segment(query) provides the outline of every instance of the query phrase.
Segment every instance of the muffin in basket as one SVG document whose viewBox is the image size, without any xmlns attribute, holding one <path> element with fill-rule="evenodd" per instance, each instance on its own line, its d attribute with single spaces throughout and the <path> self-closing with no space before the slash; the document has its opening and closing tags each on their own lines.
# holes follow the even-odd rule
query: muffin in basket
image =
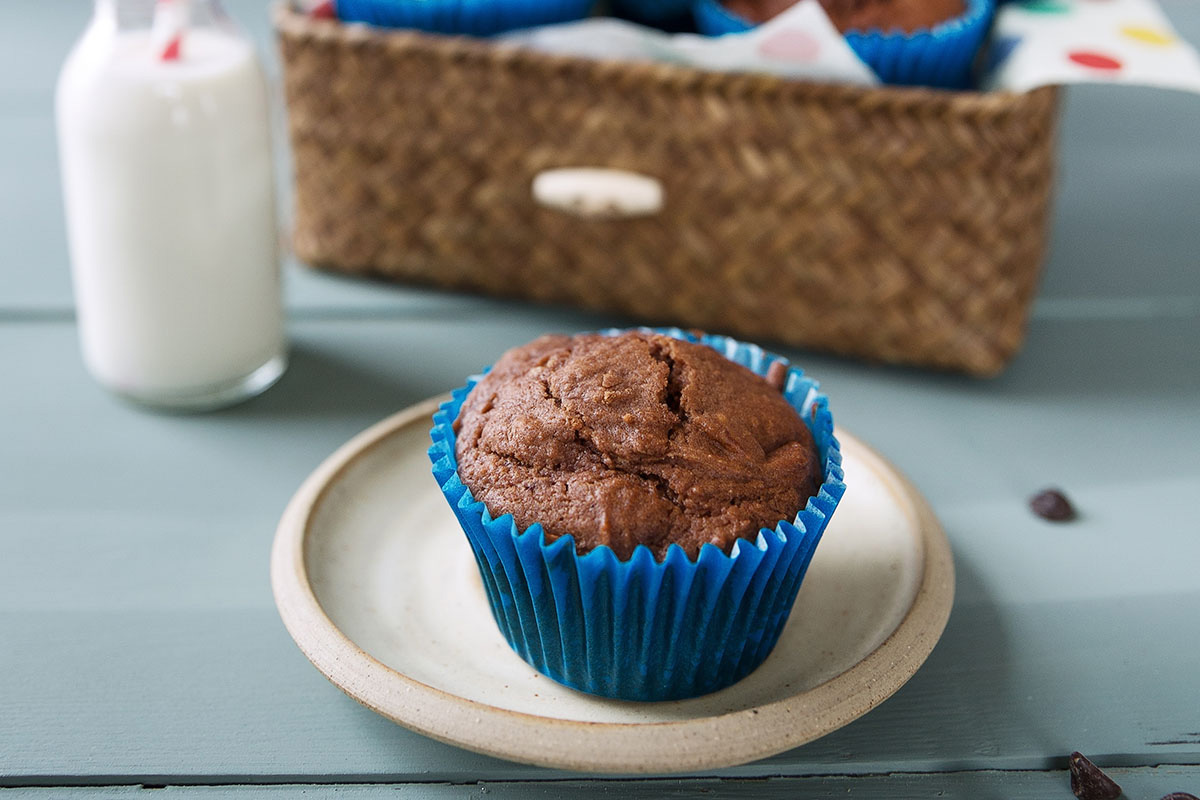
<svg viewBox="0 0 1200 800">
<path fill-rule="evenodd" d="M 995 0 L 818 0 L 834 26 L 843 33 L 848 44 L 885 84 L 922 85 L 945 88 L 967 88 L 971 82 L 971 66 L 983 43 L 994 12 Z M 743 32 L 774 17 L 795 4 L 798 0 L 696 0 L 693 8 L 699 31 L 711 35 Z"/>
<path fill-rule="evenodd" d="M 538 670 L 569 687 L 631 701 L 680 699 L 716 691 L 746 676 L 767 657 L 779 636 L 815 548 L 844 490 L 838 447 L 826 399 L 811 380 L 761 349 L 722 337 L 639 330 L 616 333 L 544 337 L 505 354 L 486 375 L 471 379 L 435 416 L 431 452 L 436 478 L 471 543 L 496 621 L 514 650 Z"/>
</svg>

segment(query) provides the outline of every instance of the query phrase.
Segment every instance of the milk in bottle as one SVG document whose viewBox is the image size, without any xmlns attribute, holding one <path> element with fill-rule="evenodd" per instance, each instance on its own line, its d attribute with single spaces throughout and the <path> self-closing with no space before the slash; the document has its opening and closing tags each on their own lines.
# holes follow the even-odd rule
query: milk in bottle
<svg viewBox="0 0 1200 800">
<path fill-rule="evenodd" d="M 216 408 L 259 393 L 278 378 L 286 363 L 267 88 L 251 44 L 230 25 L 213 0 L 96 0 L 93 21 L 61 70 L 56 99 L 59 147 L 79 330 L 86 367 L 100 383 L 124 397 L 150 405 L 190 409 Z"/>
</svg>

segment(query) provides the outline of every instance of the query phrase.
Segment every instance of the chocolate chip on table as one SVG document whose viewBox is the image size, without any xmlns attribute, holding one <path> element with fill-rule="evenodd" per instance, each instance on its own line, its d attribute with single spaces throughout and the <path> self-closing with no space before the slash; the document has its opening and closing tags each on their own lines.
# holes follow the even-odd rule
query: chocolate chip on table
<svg viewBox="0 0 1200 800">
<path fill-rule="evenodd" d="M 766 375 L 766 379 L 769 384 L 780 392 L 784 390 L 788 373 L 788 367 L 783 361 L 774 361 L 770 365 Z"/>
<path fill-rule="evenodd" d="M 1058 522 L 1074 520 L 1077 515 L 1074 507 L 1066 496 L 1059 489 L 1045 489 L 1030 499 L 1029 504 L 1034 513 L 1045 519 Z"/>
<path fill-rule="evenodd" d="M 1121 794 L 1121 788 L 1098 767 L 1079 752 L 1072 752 L 1069 758 L 1070 784 L 1073 794 L 1080 800 L 1117 800 Z"/>
<path fill-rule="evenodd" d="M 1195 795 L 1185 792 L 1174 792 L 1162 797 L 1161 800 L 1200 800 Z"/>
</svg>

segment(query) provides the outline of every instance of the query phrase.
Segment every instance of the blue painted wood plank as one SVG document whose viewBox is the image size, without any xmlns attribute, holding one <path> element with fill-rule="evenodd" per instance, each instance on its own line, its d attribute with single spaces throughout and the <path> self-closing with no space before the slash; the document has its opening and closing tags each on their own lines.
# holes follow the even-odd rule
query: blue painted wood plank
<svg viewBox="0 0 1200 800">
<path fill-rule="evenodd" d="M 265 564 L 275 522 L 292 491 L 319 461 L 349 436 L 393 411 L 448 388 L 507 347 L 549 329 L 572 329 L 582 318 L 562 312 L 514 309 L 512 315 L 463 319 L 329 320 L 297 324 L 294 368 L 276 388 L 250 404 L 215 415 L 183 417 L 148 414 L 123 406 L 90 383 L 79 364 L 73 326 L 54 321 L 0 324 L 0 356 L 7 378 L 0 395 L 0 710 L 0 775 L 6 780 L 131 779 L 158 776 L 412 781 L 539 778 L 553 773 L 476 756 L 420 737 L 374 716 L 325 683 L 292 645 L 273 611 Z M 1200 491 L 1200 361 L 1191 320 L 1111 324 L 1037 323 L 1030 352 L 995 383 L 855 365 L 824 357 L 799 360 L 825 382 L 840 422 L 890 455 L 922 488 L 944 520 L 957 555 L 959 593 L 947 632 L 925 667 L 893 699 L 840 732 L 779 757 L 715 774 L 741 777 L 975 769 L 1046 769 L 1076 748 L 1127 766 L 1200 762 L 1200 614 L 1195 569 L 1200 553 L 1192 501 Z M 1024 499 L 1042 483 L 1060 483 L 1077 499 L 1083 519 L 1055 527 L 1028 514 Z"/>
<path fill-rule="evenodd" d="M 10 256 L 0 261 L 0 654 L 0 782 L 163 779 L 460 781 L 543 778 L 553 773 L 476 756 L 411 734 L 363 710 L 327 684 L 291 645 L 271 606 L 265 563 L 273 526 L 287 498 L 311 468 L 350 435 L 394 410 L 449 388 L 504 349 L 546 331 L 601 327 L 612 318 L 342 280 L 295 270 L 288 277 L 296 343 L 292 372 L 265 397 L 235 410 L 205 417 L 159 417 L 128 409 L 100 392 L 83 374 L 74 340 L 50 112 L 52 76 L 87 15 L 87 3 L 8 0 L 0 6 L 0 231 Z M 859 797 L 1065 797 L 1062 774 L 990 772 L 1055 768 L 1072 748 L 1117 765 L 1200 763 L 1199 531 L 1193 506 L 1200 489 L 1200 278 L 1194 209 L 1200 174 L 1194 141 L 1200 106 L 1187 94 L 1080 88 L 1070 92 L 1063 127 L 1063 178 L 1042 313 L 1025 352 L 1004 376 L 989 383 L 803 357 L 836 399 L 838 419 L 896 460 L 929 496 L 954 542 L 959 572 L 958 602 L 942 643 L 916 678 L 880 709 L 832 736 L 787 754 L 720 774 L 739 777 L 798 776 L 784 781 L 597 784 L 490 783 L 483 786 L 340 786 L 350 796 L 456 797 L 468 792 L 550 797 L 560 790 L 653 797 L 667 785 L 680 795 Z M 1051 482 L 1069 490 L 1085 516 L 1073 526 L 1051 526 L 1028 515 L 1026 495 Z M 1131 799 L 1196 787 L 1195 768 L 1129 771 Z M 1188 0 L 1163 3 L 1185 34 L 1200 40 L 1200 7 Z M 264 2 L 236 0 L 232 11 L 264 42 L 268 36 Z M 279 796 L 323 796 L 331 789 L 287 786 L 264 790 Z M 163 793 L 234 797 L 238 787 L 202 787 Z M 142 789 L 83 789 L 80 796 L 122 796 Z M 953 775 L 886 776 L 896 770 L 954 770 Z M 60 789 L 18 792 L 58 798 Z"/>
<path fill-rule="evenodd" d="M 96 797 L 117 800 L 229 800 L 251 796 L 274 800 L 322 797 L 335 797 L 347 800 L 371 800 L 375 798 L 397 798 L 401 800 L 507 800 L 519 798 L 567 798 L 619 797 L 631 800 L 719 800 L 727 798 L 842 800 L 848 797 L 865 800 L 1072 800 L 1066 770 L 1041 772 L 956 772 L 936 774 L 892 774 L 850 778 L 844 776 L 752 779 L 673 779 L 618 781 L 473 782 L 464 784 L 334 784 L 198 786 L 134 786 L 20 788 L 0 791 L 5 800 L 91 800 Z M 1200 768 L 1190 766 L 1107 770 L 1131 800 L 1154 800 L 1169 792 L 1200 789 Z"/>
<path fill-rule="evenodd" d="M 1200 187 L 1200 160 L 1194 132 L 1200 129 L 1200 104 L 1192 94 L 1160 90 L 1083 86 L 1069 89 L 1062 119 L 1059 180 L 1050 253 L 1043 281 L 1041 315 L 1088 314 L 1102 318 L 1140 308 L 1185 307 L 1193 317 L 1200 313 L 1200 273 L 1195 268 L 1200 245 L 1200 229 L 1194 223 Z M 7 0 L 0 5 L 0 209 L 0 237 L 17 257 L 0 260 L 0 310 L 67 310 L 71 304 L 52 119 L 53 86 L 60 64 L 86 23 L 91 5 L 87 0 Z M 292 270 L 288 278 L 288 301 L 292 309 L 411 309 L 427 302 L 454 305 L 454 298 Z M 272 74 L 278 74 L 265 0 L 231 0 L 224 5 L 256 40 Z M 1162 0 L 1162 6 L 1179 31 L 1193 42 L 1200 42 L 1200 5 L 1193 0 Z M 284 208 L 290 191 L 284 187 Z"/>
</svg>

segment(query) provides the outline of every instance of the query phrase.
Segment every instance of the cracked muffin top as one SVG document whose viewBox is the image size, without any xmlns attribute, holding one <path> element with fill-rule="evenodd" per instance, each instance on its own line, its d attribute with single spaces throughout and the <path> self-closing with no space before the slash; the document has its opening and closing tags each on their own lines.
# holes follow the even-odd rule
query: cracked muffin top
<svg viewBox="0 0 1200 800">
<path fill-rule="evenodd" d="M 468 396 L 455 423 L 458 475 L 495 518 L 510 512 L 521 530 L 540 521 L 549 541 L 570 533 L 580 554 L 605 544 L 624 560 L 642 543 L 660 560 L 673 542 L 694 559 L 705 542 L 729 552 L 737 538 L 755 539 L 761 527 L 774 528 L 781 519 L 791 520 L 821 486 L 821 468 L 811 432 L 775 386 L 707 346 L 652 333 L 629 332 L 618 335 L 546 336 L 505 353 Z"/>
<path fill-rule="evenodd" d="M 931 28 L 942 22 L 961 16 L 966 10 L 966 0 L 819 0 L 833 25 L 841 32 L 878 30 L 886 32 L 897 31 L 911 33 Z M 797 0 L 723 0 L 724 8 L 752 22 L 761 23 L 771 19 L 794 5 Z"/>
</svg>

